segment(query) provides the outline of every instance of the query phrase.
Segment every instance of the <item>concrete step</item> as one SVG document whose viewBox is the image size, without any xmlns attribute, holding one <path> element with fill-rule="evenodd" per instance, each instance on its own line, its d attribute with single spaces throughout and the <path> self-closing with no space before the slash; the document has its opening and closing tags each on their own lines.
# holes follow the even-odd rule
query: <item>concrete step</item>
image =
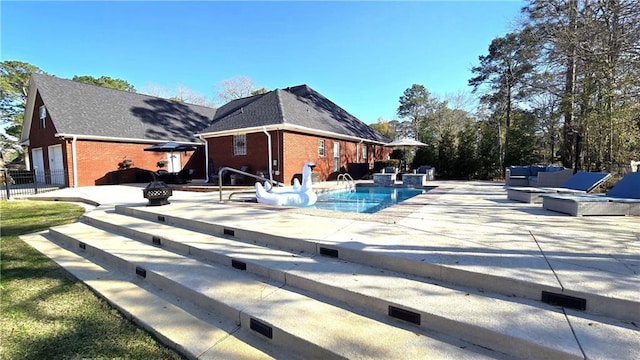
<svg viewBox="0 0 640 360">
<path fill-rule="evenodd" d="M 476 344 L 515 356 L 530 358 L 582 358 L 583 353 L 609 347 L 614 354 L 638 334 L 623 322 L 602 318 L 584 318 L 584 313 L 576 312 L 569 321 L 563 309 L 535 301 L 478 292 L 472 289 L 445 287 L 429 283 L 417 277 L 307 253 L 283 251 L 240 241 L 237 237 L 208 235 L 110 212 L 95 211 L 85 216 L 85 221 L 109 231 L 118 232 L 179 253 L 242 269 L 333 300 L 372 311 L 381 317 L 390 316 L 403 319 L 419 327 L 457 337 Z M 598 323 L 598 331 L 590 332 L 588 344 L 582 346 L 572 327 L 586 323 Z M 617 340 L 611 341 L 609 333 L 618 333 Z M 628 352 L 622 350 L 619 358 L 624 358 Z"/>
<path fill-rule="evenodd" d="M 234 322 L 213 317 L 209 314 L 167 292 L 162 291 L 132 275 L 100 266 L 79 254 L 77 249 L 70 250 L 57 242 L 47 231 L 40 233 L 21 236 L 21 239 L 50 258 L 88 286 L 91 290 L 106 300 L 134 323 L 153 334 L 166 345 L 177 350 L 190 359 L 259 359 L 296 358 L 289 352 L 285 352 L 262 341 L 258 341 L 248 332 Z"/>
<path fill-rule="evenodd" d="M 107 269 L 121 269 L 130 274 L 137 274 L 139 280 L 179 297 L 181 302 L 186 302 L 196 305 L 203 311 L 214 317 L 237 323 L 243 329 L 283 351 L 289 351 L 306 359 L 349 358 L 408 358 L 509 358 L 504 354 L 439 334 L 430 334 L 426 331 L 419 331 L 399 321 L 392 324 L 358 314 L 354 309 L 345 309 L 314 298 L 304 291 L 233 268 L 200 261 L 184 256 L 82 223 L 75 223 L 49 229 L 54 239 L 83 254 L 88 259 Z"/>
<path fill-rule="evenodd" d="M 231 236 L 242 241 L 305 254 L 331 254 L 342 260 L 429 279 L 441 283 L 452 284 L 507 296 L 512 296 L 539 301 L 545 299 L 552 303 L 562 303 L 581 308 L 588 313 L 629 322 L 640 323 L 640 305 L 632 291 L 629 299 L 613 296 L 605 290 L 597 292 L 583 291 L 580 282 L 573 289 L 560 284 L 544 255 L 535 256 L 515 265 L 533 269 L 528 272 L 520 271 L 521 277 L 508 276 L 509 272 L 498 272 L 502 269 L 514 268 L 514 264 L 508 256 L 500 257 L 477 256 L 471 260 L 478 263 L 459 266 L 457 257 L 423 250 L 422 247 L 406 247 L 380 242 L 379 238 L 387 234 L 390 240 L 396 235 L 411 232 L 409 228 L 395 228 L 391 225 L 377 224 L 354 225 L 352 221 L 342 219 L 288 215 L 283 222 L 278 212 L 254 207 L 249 210 L 222 205 L 206 203 L 197 208 L 176 206 L 154 207 L 116 206 L 116 212 L 126 215 L 207 234 Z M 362 243 L 354 240 L 372 229 L 376 228 L 376 237 L 371 239 L 371 243 Z M 628 279 L 617 279 L 612 272 L 606 282 L 621 282 L 617 288 L 628 287 Z M 496 269 L 496 273 L 484 271 L 488 267 Z M 417 232 L 415 238 L 425 237 L 424 233 Z M 343 235 L 341 228 L 351 231 Z M 387 226 L 388 229 L 380 230 L 379 226 Z M 537 247 L 530 252 L 538 252 Z M 193 215 L 186 219 L 185 214 Z"/>
</svg>

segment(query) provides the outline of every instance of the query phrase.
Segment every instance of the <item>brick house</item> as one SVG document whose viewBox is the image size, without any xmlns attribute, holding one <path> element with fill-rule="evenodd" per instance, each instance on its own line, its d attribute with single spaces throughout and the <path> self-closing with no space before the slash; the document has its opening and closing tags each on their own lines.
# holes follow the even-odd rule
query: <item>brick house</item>
<svg viewBox="0 0 640 360">
<path fill-rule="evenodd" d="M 157 170 L 159 160 L 167 160 L 168 171 L 177 171 L 183 168 L 194 169 L 193 176 L 203 178 L 205 174 L 204 145 L 194 134 L 208 126 L 215 113 L 215 109 L 134 93 L 100 87 L 40 74 L 33 74 L 30 80 L 21 139 L 21 143 L 27 147 L 25 154 L 27 166 L 35 170 L 38 181 L 72 187 L 104 184 L 118 182 L 136 182 L 135 172 L 120 170 L 128 166 L 148 170 Z M 142 151 L 154 144 L 171 141 L 198 147 L 195 152 L 169 153 L 156 153 Z"/>
<path fill-rule="evenodd" d="M 346 172 L 359 177 L 370 170 L 375 160 L 386 160 L 391 150 L 383 145 L 390 140 L 375 132 L 372 128 L 306 85 L 300 85 L 232 101 L 218 109 L 210 126 L 197 135 L 206 141 L 206 154 L 209 165 L 209 175 L 216 174 L 213 170 L 226 165 L 238 169 L 248 166 L 249 172 L 267 175 L 270 168 L 275 180 L 289 184 L 295 176 L 300 176 L 303 164 L 307 161 L 314 161 L 317 166 L 314 171 L 319 174 L 319 180 L 329 180 L 335 178 L 336 174 Z"/>
<path fill-rule="evenodd" d="M 33 74 L 30 80 L 21 139 L 28 168 L 35 169 L 38 181 L 73 187 L 125 182 L 147 182 L 151 171 L 158 170 L 158 162 L 165 159 L 172 173 L 184 168 L 193 170 L 193 178 L 209 178 L 220 165 L 240 168 L 247 165 L 252 173 L 262 172 L 266 178 L 270 167 L 275 180 L 287 183 L 301 171 L 304 161 L 315 161 L 320 180 L 331 179 L 337 172 L 363 173 L 369 170 L 374 161 L 388 158 L 391 149 L 382 146 L 389 140 L 306 85 L 274 90 L 267 93 L 232 101 L 218 109 L 194 105 L 151 96 L 100 87 L 40 74 Z M 170 141 L 197 147 L 195 152 L 159 153 L 143 151 L 151 145 Z M 122 170 L 127 164 L 140 171 Z M 140 173 L 147 174 L 143 180 L 136 177 Z"/>
</svg>

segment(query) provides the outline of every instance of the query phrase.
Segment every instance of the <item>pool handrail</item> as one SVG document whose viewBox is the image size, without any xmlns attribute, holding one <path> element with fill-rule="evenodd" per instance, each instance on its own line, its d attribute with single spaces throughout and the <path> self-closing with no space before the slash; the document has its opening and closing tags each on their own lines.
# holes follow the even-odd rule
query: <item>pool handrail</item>
<svg viewBox="0 0 640 360">
<path fill-rule="evenodd" d="M 263 177 L 230 167 L 223 167 L 218 170 L 219 193 L 219 201 L 223 203 L 222 194 L 222 190 L 223 174 L 228 171 L 230 172 L 237 173 L 242 175 L 251 177 L 259 180 L 266 181 L 278 186 L 285 186 L 285 184 L 280 182 Z"/>
<path fill-rule="evenodd" d="M 339 174 L 336 181 L 337 181 L 337 185 L 340 186 L 342 182 L 345 182 L 345 188 L 351 190 L 355 189 L 355 181 L 349 173 L 342 173 L 340 174 Z"/>
</svg>

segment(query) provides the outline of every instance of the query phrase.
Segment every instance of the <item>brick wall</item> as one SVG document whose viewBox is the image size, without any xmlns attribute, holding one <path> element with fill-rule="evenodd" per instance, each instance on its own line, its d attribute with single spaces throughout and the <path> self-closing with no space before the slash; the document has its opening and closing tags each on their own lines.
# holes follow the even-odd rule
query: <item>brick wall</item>
<svg viewBox="0 0 640 360">
<path fill-rule="evenodd" d="M 346 171 L 348 163 L 362 162 L 362 149 L 364 145 L 359 143 L 288 131 L 270 131 L 272 143 L 272 154 L 275 164 L 272 169 L 279 174 L 274 173 L 274 180 L 290 184 L 296 174 L 301 174 L 303 165 L 307 161 L 315 162 L 317 167 L 313 170 L 319 173 L 321 181 L 335 179 L 333 144 L 337 141 L 340 145 L 340 171 Z M 243 166 L 248 165 L 252 173 L 262 170 L 266 170 L 268 162 L 267 137 L 264 133 L 247 134 L 247 155 L 233 156 L 233 136 L 209 138 L 209 155 L 214 164 L 215 171 L 224 166 L 239 169 Z M 374 160 L 386 159 L 390 150 L 379 146 L 368 145 L 368 163 L 372 165 Z M 325 153 L 324 157 L 319 156 L 318 151 L 320 139 L 325 139 Z"/>
<path fill-rule="evenodd" d="M 88 186 L 111 183 L 113 179 L 108 173 L 119 170 L 118 164 L 126 159 L 131 160 L 133 164 L 132 167 L 154 171 L 159 169 L 157 165 L 158 160 L 167 160 L 167 153 L 144 152 L 144 148 L 152 146 L 148 143 L 128 143 L 77 139 L 76 144 L 76 149 L 78 176 L 78 186 Z M 33 115 L 31 119 L 29 154 L 33 148 L 42 148 L 45 170 L 49 172 L 48 163 L 48 146 L 62 143 L 63 160 L 66 180 L 66 184 L 72 187 L 74 177 L 73 170 L 72 139 L 59 139 L 55 137 L 57 131 L 48 112 L 44 129 L 41 125 L 39 117 L 39 107 L 44 104 L 37 93 Z M 193 178 L 204 178 L 204 148 L 200 147 L 196 152 L 181 152 L 181 168 L 194 169 Z"/>
<path fill-rule="evenodd" d="M 63 157 L 63 161 L 66 157 L 65 145 L 63 141 L 55 137 L 57 131 L 51 119 L 49 112 L 47 112 L 43 128 L 42 123 L 39 117 L 39 108 L 44 104 L 38 92 L 35 101 L 33 113 L 31 115 L 30 135 L 29 140 L 28 155 L 31 161 L 30 168 L 34 169 L 35 165 L 33 161 L 32 154 L 33 149 L 41 148 L 42 152 L 44 169 L 37 169 L 47 172 L 51 170 L 49 167 L 49 151 L 48 147 L 54 145 L 62 145 Z M 65 161 L 64 166 L 66 184 L 69 184 L 68 175 L 69 167 Z"/>
<path fill-rule="evenodd" d="M 268 169 L 268 141 L 267 136 L 263 133 L 252 133 L 246 135 L 247 141 L 247 151 L 246 155 L 234 155 L 233 140 L 233 136 L 216 137 L 208 139 L 209 145 L 209 157 L 213 164 L 214 170 L 216 174 L 220 167 L 231 167 L 236 169 L 240 169 L 244 166 L 249 166 L 249 172 L 254 173 Z M 276 144 L 273 131 L 272 133 L 272 144 L 273 158 L 276 159 L 277 144 Z"/>
<path fill-rule="evenodd" d="M 152 144 L 128 143 L 123 143 L 103 141 L 78 140 L 76 144 L 78 175 L 78 185 L 82 186 L 113 183 L 110 173 L 119 170 L 119 163 L 125 160 L 130 160 L 133 167 L 144 170 L 155 171 L 160 169 L 156 164 L 161 160 L 168 160 L 168 153 L 143 151 Z M 193 178 L 202 178 L 204 173 L 203 148 L 195 152 L 180 152 L 180 168 L 194 169 Z M 71 148 L 71 140 L 67 140 L 69 152 Z M 169 169 L 167 164 L 163 169 Z"/>
</svg>

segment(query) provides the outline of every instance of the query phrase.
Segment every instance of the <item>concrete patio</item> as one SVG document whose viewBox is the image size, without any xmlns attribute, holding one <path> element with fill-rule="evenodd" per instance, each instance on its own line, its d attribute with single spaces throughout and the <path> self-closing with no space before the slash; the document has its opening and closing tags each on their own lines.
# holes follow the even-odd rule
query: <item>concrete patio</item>
<svg viewBox="0 0 640 360">
<path fill-rule="evenodd" d="M 147 207 L 140 186 L 105 186 L 61 190 L 30 198 L 84 202 L 89 210 L 80 222 L 22 238 L 59 263 L 135 321 L 190 358 L 514 358 L 640 359 L 640 217 L 573 217 L 541 209 L 541 205 L 509 201 L 502 183 L 431 181 L 435 189 L 375 214 L 350 214 L 298 208 L 283 208 L 233 201 L 218 202 L 218 192 L 192 192 L 175 190 L 169 206 Z"/>
</svg>

